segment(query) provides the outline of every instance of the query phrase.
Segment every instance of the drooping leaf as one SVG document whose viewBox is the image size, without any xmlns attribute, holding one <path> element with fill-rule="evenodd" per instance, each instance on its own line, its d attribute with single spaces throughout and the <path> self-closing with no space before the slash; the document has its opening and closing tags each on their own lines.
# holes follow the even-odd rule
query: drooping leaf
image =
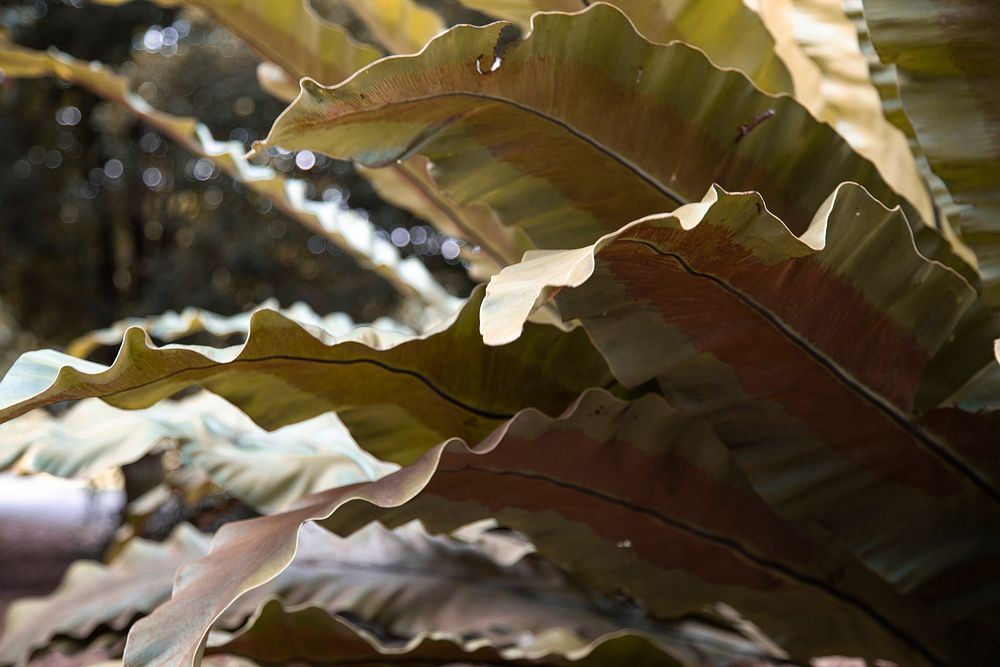
<svg viewBox="0 0 1000 667">
<path fill-rule="evenodd" d="M 203 331 L 217 337 L 226 337 L 234 335 L 246 336 L 253 312 L 265 309 L 278 312 L 287 318 L 306 326 L 316 328 L 332 336 L 343 336 L 359 325 L 344 313 L 336 313 L 320 316 L 303 302 L 297 302 L 287 309 L 281 309 L 276 299 L 269 299 L 250 311 L 230 316 L 223 316 L 201 308 L 189 307 L 180 312 L 170 311 L 157 316 L 125 318 L 106 328 L 90 332 L 71 341 L 66 348 L 67 353 L 84 359 L 99 346 L 120 345 L 127 329 L 138 326 L 154 338 L 168 343 Z M 386 333 L 395 332 L 404 335 L 413 335 L 413 330 L 387 317 L 379 317 L 370 326 Z"/>
<path fill-rule="evenodd" d="M 941 0 L 864 0 L 864 11 L 872 41 L 882 61 L 895 65 L 903 105 L 933 170 L 943 179 L 957 202 L 970 206 L 959 214 L 958 232 L 978 257 L 986 298 L 995 306 L 1000 303 L 1000 165 L 1000 73 L 995 65 L 1000 59 L 1000 45 L 995 37 L 1000 27 L 1000 7 L 989 0 L 974 0 L 958 3 Z"/>
<path fill-rule="evenodd" d="M 391 531 L 374 522 L 343 539 L 308 523 L 302 528 L 294 561 L 274 579 L 243 596 L 220 617 L 220 625 L 230 627 L 251 616 L 260 605 L 276 595 L 288 606 L 312 605 L 348 616 L 386 640 L 406 642 L 425 635 L 450 639 L 467 647 L 485 643 L 504 651 L 577 654 L 607 635 L 630 628 L 640 632 L 676 655 L 690 655 L 689 646 L 724 657 L 766 655 L 761 647 L 735 633 L 692 620 L 665 623 L 655 622 L 633 606 L 600 597 L 574 583 L 548 562 L 534 556 L 503 566 L 477 549 L 444 537 L 430 537 L 419 524 L 411 523 Z"/>
<path fill-rule="evenodd" d="M 867 62 L 871 80 L 879 94 L 886 119 L 902 131 L 907 138 L 910 149 L 937 208 L 937 214 L 948 221 L 939 220 L 938 225 L 951 241 L 960 220 L 961 213 L 965 206 L 956 202 L 942 179 L 932 170 L 914 129 L 904 109 L 899 93 L 899 84 L 895 65 L 881 61 L 871 41 L 867 24 L 865 20 L 862 0 L 844 0 L 843 9 L 854 25 L 860 48 Z"/>
<path fill-rule="evenodd" d="M 578 14 L 537 14 L 532 35 L 518 42 L 499 41 L 502 53 L 494 54 L 503 26 L 456 26 L 433 41 L 417 56 L 386 59 L 372 65 L 337 87 L 326 88 L 307 80 L 299 97 L 277 121 L 264 145 L 305 148 L 379 167 L 419 153 L 431 161 L 436 182 L 460 204 L 481 201 L 493 207 L 505 224 L 521 226 L 536 245 L 543 248 L 575 247 L 592 241 L 629 221 L 697 200 L 714 181 L 731 190 L 759 190 L 775 213 L 795 231 L 804 231 L 814 212 L 842 180 L 858 181 L 887 206 L 901 204 L 913 223 L 920 217 L 884 183 L 873 164 L 858 156 L 843 139 L 790 97 L 768 97 L 738 72 L 716 69 L 701 51 L 680 43 L 653 45 L 639 36 L 623 13 L 599 3 Z"/>
<path fill-rule="evenodd" d="M 580 321 L 624 385 L 634 387 L 654 380 L 675 404 L 705 414 L 762 496 L 786 518 L 821 527 L 902 592 L 921 599 L 957 621 L 988 622 L 1000 601 L 999 586 L 966 579 L 963 571 L 994 572 L 1000 555 L 1000 500 L 994 468 L 977 464 L 996 444 L 981 443 L 977 453 L 970 444 L 947 439 L 909 410 L 923 370 L 976 295 L 958 275 L 919 256 L 909 242 L 909 230 L 897 211 L 887 211 L 856 185 L 844 184 L 799 239 L 768 212 L 756 193 L 729 195 L 716 188 L 700 203 L 637 222 L 585 249 L 543 255 L 507 269 L 491 281 L 482 316 L 485 339 L 498 343 L 516 337 L 516 322 L 548 288 L 563 286 L 555 299 L 564 318 Z"/>
<path fill-rule="evenodd" d="M 269 599 L 245 628 L 220 646 L 210 648 L 209 652 L 246 656 L 270 664 L 300 663 L 330 665 L 356 665 L 360 667 L 389 667 L 400 662 L 417 667 L 436 667 L 443 664 L 466 664 L 607 667 L 622 665 L 641 667 L 683 667 L 684 663 L 673 660 L 649 641 L 639 635 L 618 633 L 602 637 L 573 654 L 572 659 L 555 654 L 544 645 L 512 648 L 502 651 L 482 642 L 464 644 L 456 639 L 421 636 L 403 644 L 385 645 L 369 633 L 317 606 L 304 606 L 286 610 L 279 600 Z"/>
<path fill-rule="evenodd" d="M 180 345 L 152 346 L 143 330 L 129 329 L 115 363 L 109 367 L 48 350 L 23 354 L 0 383 L 0 422 L 46 404 L 97 396 L 114 406 L 131 409 L 147 407 L 191 385 L 199 385 L 229 400 L 264 428 L 272 429 L 335 410 L 362 447 L 382 459 L 407 464 L 429 447 L 454 434 L 476 441 L 523 407 L 534 406 L 552 414 L 561 411 L 586 387 L 607 385 L 611 380 L 606 364 L 581 331 L 565 334 L 554 326 L 532 325 L 528 334 L 515 344 L 497 349 L 484 345 L 478 334 L 478 312 L 483 290 L 477 290 L 448 329 L 403 341 L 395 334 L 387 340 L 376 330 L 359 328 L 340 341 L 306 329 L 271 310 L 258 311 L 251 317 L 249 337 L 244 345 L 221 349 Z"/>
<path fill-rule="evenodd" d="M 856 28 L 846 14 L 841 0 L 759 0 L 758 10 L 764 23 L 783 47 L 781 54 L 796 81 L 795 97 L 820 120 L 827 122 L 839 132 L 858 153 L 874 163 L 887 183 L 914 205 L 924 223 L 930 226 L 940 228 L 924 176 L 903 133 L 885 118 L 879 94 L 872 81 L 867 61 L 861 49 Z M 945 224 L 943 230 L 951 245 L 972 267 L 976 259 Z M 913 225 L 919 246 L 926 230 Z"/>
<path fill-rule="evenodd" d="M 47 597 L 26 599 L 14 603 L 8 611 L 3 633 L 0 637 L 0 664 L 19 663 L 28 658 L 33 650 L 46 645 L 52 637 L 60 634 L 83 639 L 101 624 L 121 631 L 138 614 L 147 613 L 169 597 L 175 571 L 179 566 L 201 557 L 208 551 L 209 538 L 186 524 L 180 524 L 163 544 L 137 539 L 132 540 L 117 558 L 108 565 L 83 560 L 73 563 L 57 590 Z"/>
<path fill-rule="evenodd" d="M 906 665 L 958 663 L 939 624 L 914 601 L 901 599 L 887 585 L 835 547 L 796 530 L 776 516 L 744 480 L 722 444 L 700 418 L 679 414 L 654 394 L 627 404 L 599 390 L 586 393 L 560 420 L 525 410 L 473 449 L 452 439 L 429 451 L 418 462 L 379 481 L 318 494 L 286 513 L 228 525 L 220 531 L 209 556 L 181 571 L 173 599 L 134 627 L 129 638 L 125 658 L 146 665 L 188 665 L 204 640 L 206 629 L 238 596 L 277 575 L 291 562 L 301 523 L 330 516 L 331 525 L 348 530 L 377 517 L 397 523 L 423 516 L 432 530 L 447 530 L 488 515 L 531 538 L 541 553 L 603 592 L 623 590 L 658 618 L 677 618 L 722 601 L 737 609 L 795 657 L 841 653 L 894 659 Z"/>
<path fill-rule="evenodd" d="M 84 399 L 59 418 L 34 412 L 0 426 L 0 462 L 17 463 L 21 469 L 67 477 L 88 477 L 137 460 L 160 444 L 175 445 L 216 484 L 253 507 L 267 512 L 282 509 L 301 497 L 327 488 L 376 479 L 395 468 L 380 462 L 360 449 L 334 414 L 325 414 L 269 432 L 263 431 L 235 407 L 219 397 L 204 392 L 178 402 L 166 401 L 144 410 L 129 411 L 117 409 L 97 399 Z"/>
<path fill-rule="evenodd" d="M 272 201 L 276 207 L 295 221 L 335 244 L 363 266 L 374 269 L 404 295 L 417 299 L 429 307 L 428 321 L 432 323 L 448 316 L 457 307 L 458 301 L 443 288 L 417 258 L 402 258 L 395 246 L 375 234 L 375 227 L 365 218 L 337 204 L 309 199 L 306 195 L 306 181 L 286 178 L 268 166 L 253 164 L 245 158 L 242 143 L 234 141 L 222 142 L 215 140 L 207 126 L 192 118 L 175 116 L 157 111 L 130 89 L 126 79 L 97 64 L 83 62 L 58 51 L 40 52 L 25 49 L 0 40 L 0 66 L 8 77 L 35 77 L 51 75 L 83 87 L 96 95 L 116 104 L 157 129 L 192 153 L 209 160 L 222 171 Z M 228 2 L 217 6 L 231 6 Z"/>
</svg>

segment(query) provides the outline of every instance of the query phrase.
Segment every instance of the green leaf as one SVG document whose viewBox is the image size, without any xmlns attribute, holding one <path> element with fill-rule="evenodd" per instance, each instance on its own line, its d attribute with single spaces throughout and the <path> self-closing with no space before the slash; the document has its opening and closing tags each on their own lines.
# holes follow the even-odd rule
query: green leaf
<svg viewBox="0 0 1000 667">
<path fill-rule="evenodd" d="M 997 130 L 1000 125 L 1000 75 L 995 65 L 1000 56 L 996 33 L 1000 23 L 1000 8 L 990 0 L 972 0 L 958 4 L 941 0 L 864 0 L 864 11 L 871 39 L 882 61 L 895 64 L 903 107 L 934 171 L 944 180 L 956 202 L 969 206 L 957 216 L 959 236 L 975 251 L 984 285 L 984 295 L 994 307 L 1000 304 L 1000 148 Z"/>
<path fill-rule="evenodd" d="M 540 295 L 562 286 L 555 300 L 564 319 L 580 321 L 623 384 L 632 388 L 654 380 L 673 404 L 705 414 L 756 489 L 782 516 L 826 531 L 902 592 L 927 602 L 955 621 L 988 625 L 998 599 L 998 585 L 967 579 L 965 571 L 991 572 L 1000 552 L 1000 505 L 995 468 L 978 464 L 994 447 L 973 438 L 950 440 L 909 410 L 923 371 L 976 296 L 959 276 L 915 253 L 903 216 L 882 206 L 856 185 L 844 184 L 818 214 L 808 231 L 797 239 L 764 206 L 758 194 L 728 194 L 715 187 L 702 203 L 637 222 L 587 248 L 543 255 L 506 269 L 492 280 L 483 305 L 482 330 L 488 342 L 508 341 Z"/>
<path fill-rule="evenodd" d="M 483 290 L 477 290 L 449 328 L 421 337 L 405 338 L 359 327 L 339 342 L 266 309 L 251 316 L 249 337 L 244 345 L 221 349 L 180 345 L 152 346 L 143 330 L 129 329 L 114 364 L 108 367 L 47 350 L 27 353 L 16 362 L 0 384 L 0 422 L 37 408 L 66 400 L 99 397 L 118 408 L 145 408 L 190 386 L 199 385 L 227 399 L 268 430 L 335 410 L 363 448 L 383 459 L 407 464 L 429 447 L 453 435 L 477 440 L 524 407 L 533 406 L 553 414 L 565 408 L 584 388 L 612 383 L 606 364 L 581 331 L 565 334 L 553 326 L 533 325 L 518 343 L 497 349 L 484 345 L 478 333 L 478 312 Z"/>
<path fill-rule="evenodd" d="M 951 650 L 938 622 L 835 547 L 785 523 L 753 492 L 711 430 L 698 418 L 677 413 L 655 394 L 626 404 L 597 389 L 586 394 L 561 418 L 555 420 L 531 409 L 522 412 L 473 449 L 454 439 L 433 448 L 415 464 L 376 482 L 317 494 L 286 513 L 223 526 L 209 556 L 183 570 L 173 599 L 132 630 L 125 658 L 138 664 L 188 665 L 197 653 L 210 623 L 237 597 L 280 573 L 291 561 L 302 522 L 330 517 L 328 524 L 348 531 L 376 517 L 398 523 L 422 516 L 433 531 L 447 530 L 487 516 L 528 536 L 541 553 L 605 594 L 622 589 L 658 618 L 677 618 L 722 601 L 738 610 L 796 657 L 841 653 L 894 659 L 904 664 L 946 664 Z"/>
<path fill-rule="evenodd" d="M 431 39 L 444 29 L 444 24 L 437 14 L 411 0 L 343 0 L 346 4 L 366 26 L 375 40 L 391 53 L 399 54 L 416 53 Z"/>
<path fill-rule="evenodd" d="M 762 90 L 772 93 L 794 92 L 792 78 L 775 50 L 774 41 L 756 13 L 740 0 L 718 0 L 712 4 L 692 0 L 610 0 L 608 4 L 615 6 L 628 16 L 640 34 L 651 42 L 665 44 L 675 40 L 686 42 L 703 50 L 716 66 L 740 69 Z M 466 6 L 515 23 L 527 32 L 531 27 L 531 16 L 540 11 L 574 12 L 585 9 L 589 3 L 581 0 L 460 0 Z"/>
<path fill-rule="evenodd" d="M 481 201 L 493 207 L 505 224 L 521 226 L 536 246 L 546 248 L 573 247 L 590 242 L 632 220 L 697 200 L 714 181 L 731 190 L 759 190 L 779 217 L 795 231 L 803 232 L 815 211 L 842 180 L 858 181 L 886 205 L 902 204 L 912 223 L 920 217 L 884 183 L 873 164 L 859 157 L 828 125 L 818 122 L 792 98 L 766 96 L 739 72 L 716 69 L 701 51 L 681 43 L 654 45 L 639 36 L 623 13 L 599 3 L 578 15 L 539 14 L 530 37 L 506 44 L 500 24 L 483 27 L 457 26 L 433 41 L 420 55 L 380 60 L 337 87 L 326 88 L 306 79 L 302 93 L 276 122 L 265 144 L 296 150 L 306 148 L 377 167 L 418 154 L 429 158 L 436 182 L 461 205 Z"/>
</svg>

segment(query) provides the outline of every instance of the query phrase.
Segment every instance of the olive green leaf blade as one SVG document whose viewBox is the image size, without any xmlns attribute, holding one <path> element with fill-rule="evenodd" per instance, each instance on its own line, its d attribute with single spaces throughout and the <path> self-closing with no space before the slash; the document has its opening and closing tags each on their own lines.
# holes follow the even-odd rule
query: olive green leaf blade
<svg viewBox="0 0 1000 667">
<path fill-rule="evenodd" d="M 845 179 L 861 183 L 887 206 L 901 202 L 868 161 L 858 157 L 839 136 L 790 97 L 765 95 L 739 72 L 716 69 L 701 51 L 680 43 L 655 46 L 638 35 L 626 17 L 614 8 L 600 3 L 579 14 L 538 14 L 530 37 L 497 46 L 504 26 L 457 26 L 435 39 L 417 56 L 388 58 L 369 66 L 338 87 L 324 88 L 307 79 L 302 93 L 277 121 L 265 145 L 313 149 L 378 167 L 419 153 L 430 160 L 435 181 L 460 205 L 481 201 L 493 207 L 505 224 L 520 226 L 539 248 L 572 247 L 592 241 L 632 220 L 698 199 L 714 181 L 733 190 L 759 189 L 775 212 L 793 229 L 801 232 L 830 192 Z"/>
<path fill-rule="evenodd" d="M 444 25 L 440 17 L 433 11 L 422 6 L 411 0 L 343 0 L 346 4 L 365 25 L 371 33 L 374 40 L 383 46 L 388 52 L 398 54 L 416 53 L 431 39 L 444 29 Z"/>
<path fill-rule="evenodd" d="M 185 523 L 176 528 L 165 542 L 159 543 L 138 539 L 132 540 L 114 560 L 106 566 L 92 561 L 78 561 L 71 566 L 57 590 L 47 597 L 26 599 L 15 602 L 8 612 L 3 633 L 0 637 L 0 664 L 22 663 L 33 650 L 45 646 L 56 634 L 85 639 L 100 624 L 119 630 L 125 628 L 136 614 L 147 613 L 169 597 L 174 574 L 178 567 L 203 556 L 209 550 L 209 538 Z"/>
<path fill-rule="evenodd" d="M 554 299 L 564 319 L 580 321 L 623 384 L 635 387 L 654 380 L 675 404 L 705 414 L 760 494 L 785 518 L 822 527 L 895 587 L 934 606 L 958 622 L 986 623 L 1000 601 L 1000 586 L 970 582 L 960 574 L 968 567 L 994 572 L 1000 551 L 1000 495 L 994 467 L 979 464 L 985 453 L 936 431 L 909 410 L 924 368 L 974 301 L 975 293 L 957 274 L 916 254 L 900 212 L 887 210 L 856 185 L 844 184 L 820 211 L 810 229 L 798 239 L 767 211 L 757 194 L 727 194 L 716 188 L 701 203 L 637 222 L 584 249 L 545 254 L 505 270 L 491 281 L 483 308 L 483 334 L 493 343 L 516 337 L 517 321 L 549 290 L 562 287 Z"/>
<path fill-rule="evenodd" d="M 758 9 L 762 20 L 783 48 L 779 51 L 796 81 L 795 95 L 819 120 L 827 122 L 841 134 L 857 152 L 877 165 L 886 182 L 913 205 L 926 225 L 941 228 L 921 169 L 904 134 L 885 118 L 879 93 L 872 80 L 866 58 L 862 52 L 855 26 L 846 13 L 841 0 L 761 0 Z M 969 250 L 956 240 L 949 227 L 944 225 L 943 230 L 953 248 L 974 267 L 975 259 Z M 919 235 L 927 231 L 915 225 L 913 230 Z"/>
<path fill-rule="evenodd" d="M 686 42 L 703 50 L 716 66 L 740 69 L 762 90 L 772 93 L 794 92 L 792 77 L 775 51 L 772 37 L 755 12 L 739 0 L 724 0 L 708 3 L 691 0 L 609 0 L 608 4 L 615 6 L 627 15 L 641 35 L 650 41 L 663 44 L 676 40 Z M 531 29 L 531 18 L 536 12 L 547 11 L 573 12 L 585 9 L 589 3 L 582 0 L 513 0 L 497 2 L 490 0 L 460 0 L 468 7 L 515 23 L 525 31 Z"/>
<path fill-rule="evenodd" d="M 1000 135 L 1000 74 L 996 65 L 1000 57 L 1000 45 L 995 37 L 1000 27 L 1000 7 L 989 0 L 956 3 L 937 0 L 865 0 L 863 4 L 870 37 L 882 61 L 895 65 L 901 101 L 933 170 L 944 180 L 956 202 L 969 206 L 958 214 L 958 234 L 976 253 L 987 299 L 994 305 L 1000 303 Z"/>
<path fill-rule="evenodd" d="M 180 572 L 173 599 L 131 632 L 125 656 L 137 664 L 188 665 L 204 641 L 206 630 L 240 595 L 278 575 L 292 560 L 301 523 L 328 517 L 328 525 L 346 531 L 376 519 L 402 524 L 420 516 L 432 530 L 443 531 L 490 516 L 532 539 L 540 553 L 605 594 L 622 589 L 656 617 L 670 619 L 703 612 L 720 600 L 739 611 L 795 657 L 841 653 L 894 659 L 906 664 L 947 664 L 951 648 L 940 624 L 912 601 L 904 601 L 883 582 L 838 549 L 795 530 L 773 513 L 741 476 L 725 448 L 701 419 L 679 413 L 654 394 L 628 404 L 596 389 L 587 393 L 558 420 L 527 409 L 473 448 L 452 439 L 434 448 L 412 465 L 377 482 L 317 494 L 285 513 L 224 526 L 209 556 Z"/>
<path fill-rule="evenodd" d="M 268 430 L 335 410 L 362 447 L 382 459 L 406 464 L 434 444 L 454 435 L 477 440 L 522 408 L 532 406 L 557 414 L 585 388 L 613 383 L 605 363 L 581 330 L 567 334 L 552 326 L 532 325 L 528 334 L 512 346 L 495 348 L 484 345 L 478 333 L 478 312 L 483 290 L 477 290 L 449 328 L 419 337 L 384 336 L 379 330 L 358 328 L 339 342 L 266 309 L 251 316 L 249 336 L 243 345 L 220 349 L 179 345 L 152 346 L 143 330 L 128 329 L 115 363 L 109 367 L 48 350 L 27 353 L 18 360 L 0 383 L 0 422 L 59 401 L 98 397 L 119 408 L 145 408 L 190 386 L 199 385 L 227 399 Z"/>
</svg>

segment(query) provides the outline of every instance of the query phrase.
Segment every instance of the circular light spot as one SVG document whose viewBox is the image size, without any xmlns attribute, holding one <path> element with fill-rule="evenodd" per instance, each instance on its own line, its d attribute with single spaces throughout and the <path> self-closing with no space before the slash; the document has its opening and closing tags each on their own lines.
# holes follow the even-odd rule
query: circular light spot
<svg viewBox="0 0 1000 667">
<path fill-rule="evenodd" d="M 22 179 L 30 175 L 31 169 L 31 165 L 29 161 L 22 158 L 18 160 L 14 163 L 13 170 L 15 177 Z"/>
<path fill-rule="evenodd" d="M 314 235 L 309 238 L 307 245 L 308 251 L 314 254 L 320 254 L 324 252 L 327 244 L 324 238 Z"/>
<path fill-rule="evenodd" d="M 447 239 L 441 246 L 441 254 L 446 259 L 452 260 L 457 258 L 460 253 L 460 248 L 457 242 L 452 239 Z"/>
<path fill-rule="evenodd" d="M 233 110 L 237 115 L 245 117 L 253 113 L 255 108 L 255 102 L 250 96 L 241 96 L 234 101 L 233 106 Z"/>
<path fill-rule="evenodd" d="M 205 181 L 212 177 L 214 173 L 214 167 L 210 161 L 204 158 L 196 161 L 193 167 L 192 172 L 195 178 L 199 181 Z"/>
<path fill-rule="evenodd" d="M 64 223 L 71 224 L 77 221 L 79 217 L 79 211 L 76 206 L 69 204 L 65 204 L 60 209 L 60 218 Z"/>
<path fill-rule="evenodd" d="M 158 189 L 162 187 L 164 179 L 162 172 L 158 168 L 150 167 L 143 171 L 142 180 L 146 186 L 152 189 Z"/>
<path fill-rule="evenodd" d="M 143 37 L 143 45 L 145 49 L 154 52 L 160 50 L 164 44 L 163 35 L 160 29 L 156 26 L 151 26 L 146 32 Z"/>
<path fill-rule="evenodd" d="M 410 240 L 410 233 L 406 228 L 398 227 L 393 229 L 390 235 L 391 242 L 396 246 L 401 248 L 406 246 Z"/>
<path fill-rule="evenodd" d="M 65 126 L 75 126 L 80 122 L 82 115 L 79 109 L 74 106 L 65 106 L 59 108 L 56 113 L 56 119 L 59 124 Z"/>
<path fill-rule="evenodd" d="M 316 161 L 315 156 L 311 151 L 305 150 L 297 153 L 295 157 L 295 163 L 297 167 L 303 170 L 308 170 L 315 166 Z"/>
<path fill-rule="evenodd" d="M 104 171 L 108 178 L 113 179 L 119 179 L 123 174 L 124 169 L 121 161 L 113 158 L 107 161 L 104 166 Z"/>
</svg>

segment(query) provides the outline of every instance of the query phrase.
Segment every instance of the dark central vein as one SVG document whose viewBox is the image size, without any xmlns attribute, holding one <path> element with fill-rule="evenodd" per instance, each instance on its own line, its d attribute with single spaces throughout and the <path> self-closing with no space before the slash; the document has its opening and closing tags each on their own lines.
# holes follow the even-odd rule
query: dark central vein
<svg viewBox="0 0 1000 667">
<path fill-rule="evenodd" d="M 624 242 L 635 243 L 646 247 L 658 254 L 674 259 L 688 274 L 711 281 L 765 319 L 785 337 L 823 367 L 839 381 L 907 432 L 930 451 L 991 499 L 995 504 L 1000 505 L 1000 492 L 978 471 L 964 461 L 948 447 L 912 421 L 895 406 L 856 379 L 840 366 L 817 349 L 770 311 L 739 290 L 717 276 L 694 269 L 680 254 L 661 249 L 652 243 L 638 239 L 619 239 Z"/>
<path fill-rule="evenodd" d="M 889 633 L 924 657 L 933 664 L 945 667 L 948 663 L 865 601 L 850 593 L 837 589 L 821 579 L 798 571 L 783 563 L 772 560 L 758 554 L 732 538 L 712 532 L 685 522 L 651 508 L 642 506 L 598 490 L 581 486 L 575 483 L 551 477 L 540 473 L 467 464 L 457 468 L 438 468 L 438 473 L 460 474 L 469 472 L 518 477 L 554 485 L 578 494 L 589 496 L 630 511 L 644 515 L 680 531 L 734 552 L 744 559 L 764 569 L 778 573 L 803 585 L 815 588 L 839 601 L 856 608 Z"/>
<path fill-rule="evenodd" d="M 549 122 L 569 133 L 589 146 L 634 174 L 639 179 L 665 197 L 680 205 L 688 203 L 687 199 L 671 190 L 640 167 L 589 135 L 560 119 L 545 112 L 509 99 L 486 94 L 463 91 L 450 91 L 428 95 L 410 97 L 403 100 L 387 102 L 371 109 L 344 113 L 331 120 L 308 121 L 302 120 L 290 123 L 285 131 L 290 131 L 309 127 L 335 124 L 339 126 L 344 119 L 347 123 L 352 116 L 365 116 L 394 107 L 455 97 L 465 97 L 486 100 L 514 108 Z M 432 130 L 425 136 L 420 136 L 418 142 L 409 146 L 403 153 L 411 154 L 417 151 L 450 125 L 464 118 L 464 114 L 457 114 L 451 119 L 430 128 Z M 405 118 L 403 113 L 398 117 Z"/>
<path fill-rule="evenodd" d="M 283 361 L 308 364 L 318 364 L 338 366 L 346 366 L 360 364 L 372 365 L 390 373 L 408 376 L 417 380 L 442 399 L 461 409 L 486 419 L 497 420 L 507 420 L 513 417 L 512 413 L 497 412 L 477 407 L 451 395 L 422 374 L 410 369 L 400 368 L 372 359 L 354 359 L 346 360 L 320 359 L 287 355 L 271 355 L 249 359 L 238 359 L 228 362 L 222 362 L 200 366 L 188 367 L 160 375 L 145 382 L 136 384 L 124 389 L 115 390 L 100 394 L 92 394 L 91 396 L 102 398 L 125 394 L 163 381 L 167 379 L 189 373 L 195 374 L 199 371 L 217 369 L 223 371 L 237 365 L 276 361 Z"/>
</svg>

